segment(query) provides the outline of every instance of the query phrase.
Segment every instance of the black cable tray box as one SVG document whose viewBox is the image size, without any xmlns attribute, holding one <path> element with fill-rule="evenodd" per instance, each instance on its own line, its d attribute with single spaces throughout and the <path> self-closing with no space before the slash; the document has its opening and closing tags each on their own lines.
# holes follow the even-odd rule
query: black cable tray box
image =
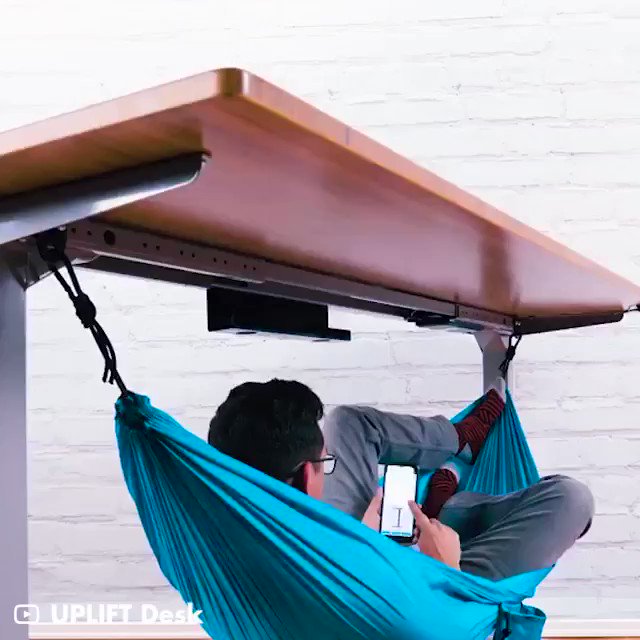
<svg viewBox="0 0 640 640">
<path fill-rule="evenodd" d="M 350 330 L 334 329 L 328 326 L 328 307 L 325 305 L 282 298 L 270 295 L 220 288 L 208 288 L 207 295 L 208 330 L 212 332 L 225 330 L 243 334 L 252 333 L 263 333 L 281 336 L 291 336 L 306 337 L 319 340 L 336 340 L 347 341 L 351 339 Z"/>
</svg>

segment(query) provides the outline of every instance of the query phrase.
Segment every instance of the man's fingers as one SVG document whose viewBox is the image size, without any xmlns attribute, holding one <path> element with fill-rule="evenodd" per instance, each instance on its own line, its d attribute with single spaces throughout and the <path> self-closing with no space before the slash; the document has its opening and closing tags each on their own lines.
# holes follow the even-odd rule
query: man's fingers
<svg viewBox="0 0 640 640">
<path fill-rule="evenodd" d="M 431 525 L 428 518 L 422 511 L 419 505 L 413 501 L 408 501 L 409 507 L 414 517 L 418 529 L 422 529 L 427 528 Z"/>
</svg>

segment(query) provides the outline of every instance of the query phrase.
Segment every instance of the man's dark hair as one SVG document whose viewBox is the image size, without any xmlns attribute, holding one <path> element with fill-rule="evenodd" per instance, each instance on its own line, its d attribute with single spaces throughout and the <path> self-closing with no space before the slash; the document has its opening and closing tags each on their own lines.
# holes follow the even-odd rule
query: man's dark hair
<svg viewBox="0 0 640 640">
<path fill-rule="evenodd" d="M 222 452 L 233 457 L 278 479 L 285 480 L 297 465 L 302 462 L 320 457 L 324 443 L 319 421 L 323 415 L 323 405 L 317 395 L 308 387 L 300 382 L 274 379 L 265 383 L 247 382 L 232 389 L 227 398 L 220 406 L 210 423 L 208 442 Z"/>
</svg>

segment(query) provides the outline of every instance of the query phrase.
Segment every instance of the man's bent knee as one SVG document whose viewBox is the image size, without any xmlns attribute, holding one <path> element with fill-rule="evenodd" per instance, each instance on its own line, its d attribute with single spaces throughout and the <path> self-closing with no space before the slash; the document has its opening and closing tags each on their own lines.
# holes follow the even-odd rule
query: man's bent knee
<svg viewBox="0 0 640 640">
<path fill-rule="evenodd" d="M 543 483 L 548 483 L 557 503 L 557 508 L 564 518 L 574 523 L 576 539 L 582 537 L 589 529 L 595 513 L 595 504 L 593 495 L 588 487 L 583 483 L 573 478 L 562 475 L 557 475 L 541 479 Z"/>
</svg>

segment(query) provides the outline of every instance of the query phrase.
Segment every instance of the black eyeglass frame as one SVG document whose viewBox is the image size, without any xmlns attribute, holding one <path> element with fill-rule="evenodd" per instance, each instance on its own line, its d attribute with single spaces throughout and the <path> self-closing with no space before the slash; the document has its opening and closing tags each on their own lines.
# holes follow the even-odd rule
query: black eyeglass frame
<svg viewBox="0 0 640 640">
<path fill-rule="evenodd" d="M 327 453 L 326 455 L 321 457 L 321 458 L 304 460 L 297 464 L 294 468 L 286 477 L 289 478 L 293 477 L 303 466 L 306 462 L 317 463 L 315 464 L 322 463 L 323 465 L 323 469 L 324 475 L 330 475 L 334 473 L 337 465 L 338 460 L 337 456 L 333 454 Z M 332 463 L 331 469 L 327 472 L 327 463 Z"/>
</svg>

